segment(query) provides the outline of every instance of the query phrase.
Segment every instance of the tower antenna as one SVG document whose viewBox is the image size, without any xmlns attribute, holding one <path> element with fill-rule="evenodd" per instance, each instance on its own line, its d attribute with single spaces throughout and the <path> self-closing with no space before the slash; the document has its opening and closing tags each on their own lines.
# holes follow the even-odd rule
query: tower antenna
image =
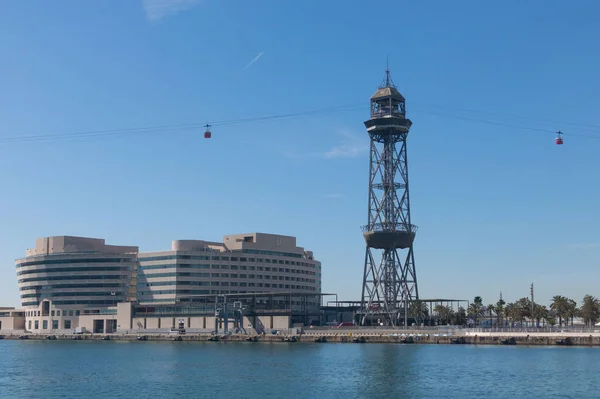
<svg viewBox="0 0 600 399">
<path fill-rule="evenodd" d="M 389 69 L 389 58 L 390 57 L 386 56 L 386 66 L 385 75 L 384 79 L 382 83 L 379 87 L 380 89 L 382 88 L 391 87 L 395 88 L 396 87 L 393 82 L 391 78 L 391 73 Z"/>
</svg>

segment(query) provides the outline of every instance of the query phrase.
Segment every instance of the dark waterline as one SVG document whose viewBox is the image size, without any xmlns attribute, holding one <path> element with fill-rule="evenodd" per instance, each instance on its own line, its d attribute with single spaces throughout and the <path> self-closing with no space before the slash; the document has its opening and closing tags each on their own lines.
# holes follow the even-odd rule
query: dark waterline
<svg viewBox="0 0 600 399">
<path fill-rule="evenodd" d="M 478 346 L 456 345 L 332 344 L 278 344 L 171 342 L 0 341 L 0 398 L 244 398 L 553 398 L 600 398 L 600 348 Z"/>
</svg>

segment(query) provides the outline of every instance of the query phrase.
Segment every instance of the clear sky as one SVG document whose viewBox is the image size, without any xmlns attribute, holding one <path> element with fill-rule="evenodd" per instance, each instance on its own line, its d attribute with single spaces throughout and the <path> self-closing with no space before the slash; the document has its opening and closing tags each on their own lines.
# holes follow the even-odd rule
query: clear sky
<svg viewBox="0 0 600 399">
<path fill-rule="evenodd" d="M 365 246 L 360 229 L 367 219 L 368 138 L 362 123 L 368 116 L 368 100 L 382 80 L 387 56 L 394 81 L 407 99 L 407 111 L 414 124 L 409 137 L 412 218 L 420 228 L 414 245 L 421 297 L 471 298 L 480 294 L 486 303 L 496 301 L 500 290 L 509 301 L 529 294 L 529 283 L 536 283 L 536 298 L 543 303 L 558 293 L 579 300 L 587 293 L 600 296 L 599 233 L 600 107 L 600 26 L 597 22 L 600 6 L 597 1 L 417 1 L 221 1 L 217 0 L 3 1 L 0 22 L 0 305 L 19 305 L 14 262 L 43 235 L 79 235 L 104 238 L 112 245 L 139 245 L 142 251 L 168 249 L 172 239 L 220 240 L 223 235 L 257 231 L 293 235 L 323 263 L 323 291 L 340 293 L 340 299 L 359 299 Z M 348 111 L 214 127 L 212 140 L 202 139 L 202 128 L 35 142 L 2 138 L 251 118 L 357 104 L 365 106 Z M 565 146 L 555 146 L 553 130 L 565 130 Z"/>
</svg>

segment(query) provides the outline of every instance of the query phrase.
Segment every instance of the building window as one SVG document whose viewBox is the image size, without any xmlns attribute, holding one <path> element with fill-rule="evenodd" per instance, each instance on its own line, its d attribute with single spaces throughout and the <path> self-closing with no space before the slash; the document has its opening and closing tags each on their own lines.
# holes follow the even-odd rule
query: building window
<svg viewBox="0 0 600 399">
<path fill-rule="evenodd" d="M 76 310 L 75 314 L 76 316 L 80 316 L 80 310 Z"/>
<path fill-rule="evenodd" d="M 59 321 L 57 320 L 52 320 L 52 328 L 53 330 L 57 330 L 59 327 Z"/>
<path fill-rule="evenodd" d="M 73 316 L 73 310 L 69 310 L 69 316 Z"/>
<path fill-rule="evenodd" d="M 34 325 L 34 329 L 37 329 L 35 330 L 39 329 L 39 321 L 37 320 L 35 320 Z"/>
<path fill-rule="evenodd" d="M 71 320 L 64 320 L 64 329 L 70 329 L 71 327 Z"/>
<path fill-rule="evenodd" d="M 31 330 L 32 326 L 32 322 L 30 319 L 28 322 L 28 330 Z"/>
<path fill-rule="evenodd" d="M 55 312 L 53 309 L 51 312 L 51 316 L 54 317 L 55 316 Z"/>
<path fill-rule="evenodd" d="M 48 322 L 47 320 L 43 320 L 42 323 L 42 329 L 46 330 L 47 328 L 48 330 Z"/>
<path fill-rule="evenodd" d="M 57 316 L 61 316 L 61 311 L 59 310 L 57 310 L 56 313 Z"/>
</svg>

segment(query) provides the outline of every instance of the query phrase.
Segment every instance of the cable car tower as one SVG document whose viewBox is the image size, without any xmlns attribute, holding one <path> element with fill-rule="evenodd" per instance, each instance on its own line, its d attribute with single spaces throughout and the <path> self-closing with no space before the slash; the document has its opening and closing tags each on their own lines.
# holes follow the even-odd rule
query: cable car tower
<svg viewBox="0 0 600 399">
<path fill-rule="evenodd" d="M 407 153 L 406 141 L 412 122 L 405 117 L 405 99 L 392 82 L 389 69 L 386 68 L 385 78 L 382 84 L 370 99 L 370 119 L 364 122 L 370 138 L 370 164 L 369 181 L 368 224 L 362 227 L 366 247 L 360 317 L 360 325 L 382 323 L 393 326 L 402 324 L 406 325 L 408 320 L 408 302 L 418 299 L 417 279 L 413 251 L 413 243 L 417 227 L 411 223 L 410 208 Z"/>
</svg>

